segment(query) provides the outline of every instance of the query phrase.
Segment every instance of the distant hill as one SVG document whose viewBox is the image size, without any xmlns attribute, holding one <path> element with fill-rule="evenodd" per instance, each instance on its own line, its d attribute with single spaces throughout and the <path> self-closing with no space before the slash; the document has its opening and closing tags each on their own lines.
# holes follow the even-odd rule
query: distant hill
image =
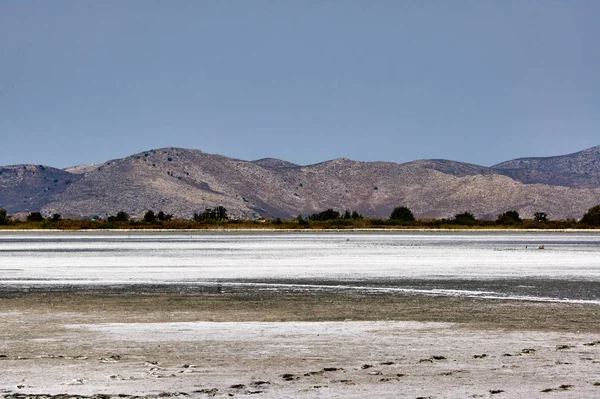
<svg viewBox="0 0 600 399">
<path fill-rule="evenodd" d="M 0 166 L 0 208 L 4 208 L 10 213 L 39 211 L 43 207 L 54 200 L 56 196 L 68 189 L 70 185 L 79 180 L 80 176 L 58 169 L 42 165 L 15 165 L 13 166 Z"/>
<path fill-rule="evenodd" d="M 494 218 L 503 211 L 515 209 L 527 218 L 539 211 L 548 213 L 551 219 L 578 218 L 590 207 L 600 203 L 598 147 L 561 157 L 520 159 L 499 164 L 491 168 L 447 160 L 420 160 L 402 164 L 387 162 L 360 162 L 344 158 L 303 166 L 272 158 L 263 159 L 250 162 L 184 148 L 168 148 L 146 151 L 99 165 L 64 170 L 32 165 L 0 167 L 0 207 L 6 208 L 10 213 L 40 211 L 46 214 L 58 213 L 68 217 L 108 216 L 122 210 L 140 217 L 149 209 L 165 211 L 179 217 L 189 218 L 196 212 L 219 205 L 226 207 L 232 217 L 292 217 L 311 214 L 328 208 L 356 210 L 367 216 L 388 217 L 395 206 L 406 205 L 419 217 L 451 217 L 457 213 L 468 211 L 481 218 Z"/>
<path fill-rule="evenodd" d="M 600 146 L 596 146 L 582 151 L 571 154 L 551 157 L 523 158 L 508 161 L 492 166 L 495 171 L 527 184 L 545 184 L 578 188 L 593 188 L 600 187 Z"/>
<path fill-rule="evenodd" d="M 495 173 L 490 168 L 467 163 L 460 162 L 441 159 L 434 159 L 430 160 L 423 160 L 413 161 L 409 163 L 436 170 L 443 173 L 461 177 L 475 175 L 485 175 Z"/>
<path fill-rule="evenodd" d="M 278 159 L 272 158 L 264 158 L 257 160 L 251 162 L 253 163 L 264 167 L 277 168 L 294 167 L 298 167 L 299 165 L 286 161 Z"/>
<path fill-rule="evenodd" d="M 87 164 L 85 165 L 79 165 L 66 168 L 62 169 L 65 171 L 76 174 L 81 174 L 89 172 L 94 170 L 103 164 Z"/>
</svg>

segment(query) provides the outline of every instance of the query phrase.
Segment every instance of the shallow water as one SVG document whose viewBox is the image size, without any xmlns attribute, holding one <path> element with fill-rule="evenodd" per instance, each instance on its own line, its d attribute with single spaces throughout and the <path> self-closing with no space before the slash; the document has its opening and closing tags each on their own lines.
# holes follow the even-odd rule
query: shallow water
<svg viewBox="0 0 600 399">
<path fill-rule="evenodd" d="M 47 287 L 95 287 L 122 285 L 220 286 L 239 290 L 248 284 L 270 290 L 351 290 L 372 293 L 389 291 L 407 294 L 444 295 L 525 300 L 562 301 L 600 304 L 600 234 L 593 232 L 291 232 L 72 232 L 0 232 L 0 289 L 5 290 Z"/>
</svg>

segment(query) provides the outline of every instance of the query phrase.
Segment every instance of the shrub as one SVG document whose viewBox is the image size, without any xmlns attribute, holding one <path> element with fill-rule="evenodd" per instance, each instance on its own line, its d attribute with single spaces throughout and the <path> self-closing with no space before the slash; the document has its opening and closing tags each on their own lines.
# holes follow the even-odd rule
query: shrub
<svg viewBox="0 0 600 399">
<path fill-rule="evenodd" d="M 9 217 L 8 215 L 7 217 L 7 212 L 5 209 L 1 208 L 0 209 L 0 225 L 4 225 L 8 223 Z"/>
<path fill-rule="evenodd" d="M 392 212 L 390 218 L 391 221 L 403 223 L 413 223 L 415 220 L 414 216 L 411 210 L 404 206 L 400 206 L 402 207 L 396 207 Z"/>
<path fill-rule="evenodd" d="M 309 221 L 304 219 L 300 214 L 296 219 L 297 220 L 299 225 L 301 226 L 305 226 L 305 227 L 309 226 Z"/>
<path fill-rule="evenodd" d="M 472 225 L 476 224 L 476 219 L 472 213 L 468 212 L 466 212 L 459 214 L 455 215 L 453 222 L 456 224 L 461 225 Z"/>
<path fill-rule="evenodd" d="M 522 221 L 518 212 L 513 210 L 514 211 L 507 211 L 497 217 L 496 223 L 502 225 L 512 225 L 521 223 Z"/>
<path fill-rule="evenodd" d="M 534 220 L 537 222 L 542 222 L 544 223 L 548 221 L 547 214 L 543 212 L 535 212 L 534 215 Z"/>
<path fill-rule="evenodd" d="M 600 205 L 596 205 L 588 210 L 583 216 L 580 222 L 591 226 L 600 226 Z"/>
<path fill-rule="evenodd" d="M 158 220 L 161 221 L 168 221 L 172 220 L 173 216 L 172 214 L 166 214 L 162 211 L 159 211 L 157 215 Z"/>
<path fill-rule="evenodd" d="M 128 222 L 130 217 L 129 216 L 126 212 L 122 211 L 118 212 L 115 218 L 115 221 L 120 222 Z"/>
<path fill-rule="evenodd" d="M 319 213 L 315 213 L 308 218 L 313 221 L 324 221 L 328 220 L 339 219 L 340 217 L 340 213 L 332 209 L 328 209 L 324 211 Z"/>
<path fill-rule="evenodd" d="M 111 223 L 116 222 L 128 222 L 129 220 L 129 214 L 123 211 L 119 211 L 116 216 L 112 216 L 112 215 L 107 218 L 107 221 Z"/>
<path fill-rule="evenodd" d="M 27 221 L 30 222 L 40 222 L 44 220 L 44 219 L 40 212 L 31 212 L 26 218 Z"/>
<path fill-rule="evenodd" d="M 101 224 L 97 227 L 100 229 L 115 229 L 116 227 L 117 226 L 110 222 L 106 222 Z"/>
<path fill-rule="evenodd" d="M 206 208 L 204 212 L 200 214 L 195 212 L 192 219 L 196 222 L 209 222 L 228 220 L 227 210 L 222 206 L 218 206 L 214 209 Z"/>
<path fill-rule="evenodd" d="M 156 221 L 156 217 L 155 213 L 151 210 L 148 210 L 144 216 L 144 221 L 148 223 L 152 223 Z"/>
</svg>

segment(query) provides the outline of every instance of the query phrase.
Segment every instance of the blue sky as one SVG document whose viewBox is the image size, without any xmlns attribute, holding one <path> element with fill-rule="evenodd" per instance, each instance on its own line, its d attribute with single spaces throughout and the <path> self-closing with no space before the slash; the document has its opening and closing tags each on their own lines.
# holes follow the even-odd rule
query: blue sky
<svg viewBox="0 0 600 399">
<path fill-rule="evenodd" d="M 2 0 L 0 10 L 0 165 L 32 163 L 61 167 L 108 160 L 152 148 L 179 146 L 249 160 L 274 156 L 304 165 L 340 157 L 400 162 L 429 158 L 442 158 L 487 165 L 518 157 L 566 154 L 600 144 L 600 30 L 598 1 L 399 1 L 299 1 L 224 0 L 182 1 L 32 1 Z"/>
</svg>

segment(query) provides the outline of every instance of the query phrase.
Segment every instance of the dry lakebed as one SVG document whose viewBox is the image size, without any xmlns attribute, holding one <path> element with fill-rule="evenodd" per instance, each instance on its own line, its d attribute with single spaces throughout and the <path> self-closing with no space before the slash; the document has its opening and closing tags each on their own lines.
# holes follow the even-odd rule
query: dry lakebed
<svg viewBox="0 0 600 399">
<path fill-rule="evenodd" d="M 359 232 L 322 233 L 257 232 L 0 232 L 0 396 L 7 398 L 189 398 L 249 396 L 263 398 L 600 398 L 600 234 L 593 232 Z"/>
</svg>

